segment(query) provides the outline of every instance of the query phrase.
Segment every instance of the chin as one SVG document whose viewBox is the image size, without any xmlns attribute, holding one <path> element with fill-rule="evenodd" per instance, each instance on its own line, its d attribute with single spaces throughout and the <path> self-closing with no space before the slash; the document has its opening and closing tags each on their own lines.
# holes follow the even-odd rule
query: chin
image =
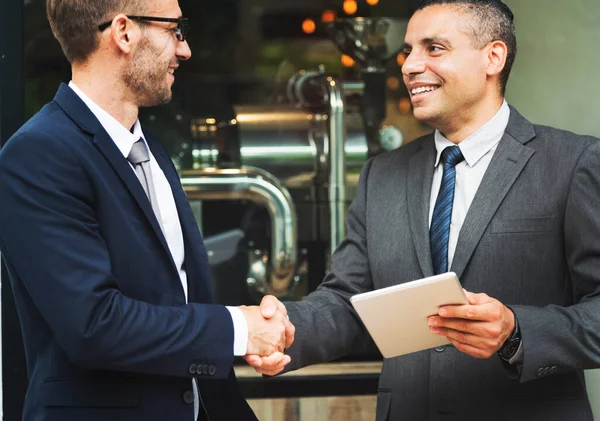
<svg viewBox="0 0 600 421">
<path fill-rule="evenodd" d="M 151 107 L 158 106 L 166 104 L 170 102 L 172 98 L 172 94 L 170 88 L 168 91 L 162 92 L 156 92 L 152 95 L 149 95 L 140 103 L 139 107 Z"/>
<path fill-rule="evenodd" d="M 434 128 L 438 125 L 440 121 L 444 120 L 444 116 L 445 108 L 438 106 L 433 106 L 429 105 L 431 106 L 413 107 L 413 113 L 414 117 L 421 122 L 426 124 Z"/>
<path fill-rule="evenodd" d="M 433 114 L 431 110 L 429 110 L 425 107 L 415 107 L 417 108 L 413 108 L 413 114 L 416 119 L 422 122 L 427 123 L 433 117 L 432 114 Z"/>
</svg>

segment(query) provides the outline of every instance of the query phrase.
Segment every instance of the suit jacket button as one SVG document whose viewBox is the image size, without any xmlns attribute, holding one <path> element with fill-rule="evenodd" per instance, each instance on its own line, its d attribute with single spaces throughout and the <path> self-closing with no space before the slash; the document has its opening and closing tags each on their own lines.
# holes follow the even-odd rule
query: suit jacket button
<svg viewBox="0 0 600 421">
<path fill-rule="evenodd" d="M 189 369 L 189 373 L 193 375 L 196 374 L 197 370 L 197 365 L 193 363 L 191 365 L 190 363 Z"/>
<path fill-rule="evenodd" d="M 546 374 L 545 369 L 545 367 L 539 367 L 536 373 L 536 376 L 539 377 L 540 377 Z"/>
<path fill-rule="evenodd" d="M 182 397 L 184 403 L 189 405 L 194 403 L 194 395 L 193 391 L 189 390 L 188 390 L 186 391 L 185 391 Z"/>
<path fill-rule="evenodd" d="M 211 376 L 212 376 L 216 373 L 216 369 L 215 365 L 211 364 L 209 367 L 209 372 L 207 373 Z"/>
<path fill-rule="evenodd" d="M 446 346 L 439 346 L 441 347 L 437 347 L 436 346 L 435 351 L 441 353 L 442 351 L 443 353 L 446 348 Z"/>
</svg>

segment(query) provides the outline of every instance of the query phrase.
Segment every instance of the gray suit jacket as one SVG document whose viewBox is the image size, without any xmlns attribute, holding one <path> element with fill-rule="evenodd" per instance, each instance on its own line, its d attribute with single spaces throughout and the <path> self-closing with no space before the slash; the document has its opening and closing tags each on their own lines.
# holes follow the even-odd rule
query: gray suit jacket
<svg viewBox="0 0 600 421">
<path fill-rule="evenodd" d="M 504 365 L 498 357 L 479 361 L 448 346 L 442 352 L 430 350 L 384 360 L 378 389 L 377 420 L 566 420 L 592 420 L 582 369 L 600 367 L 600 166 L 600 142 L 593 138 L 532 124 L 512 108 L 510 121 L 470 208 L 460 234 L 451 270 L 457 273 L 464 287 L 473 292 L 484 292 L 511 307 L 518 318 L 523 338 L 524 362 L 520 371 Z M 334 359 L 347 354 L 367 341 L 368 335 L 349 303 L 349 297 L 355 294 L 433 275 L 428 232 L 428 214 L 435 153 L 434 138 L 430 134 L 397 150 L 371 159 L 364 167 L 356 197 L 347 215 L 347 237 L 334 253 L 331 271 L 320 287 L 301 302 L 287 304 L 291 320 L 296 326 L 296 341 L 288 352 L 292 357 L 291 369 Z"/>
</svg>

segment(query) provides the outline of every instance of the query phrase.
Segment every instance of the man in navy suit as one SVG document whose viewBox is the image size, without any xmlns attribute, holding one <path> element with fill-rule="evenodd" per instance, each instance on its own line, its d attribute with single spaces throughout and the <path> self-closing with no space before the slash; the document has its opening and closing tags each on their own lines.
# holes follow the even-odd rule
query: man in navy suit
<svg viewBox="0 0 600 421">
<path fill-rule="evenodd" d="M 14 135 L 0 153 L 0 248 L 11 279 L 22 328 L 30 381 L 24 408 L 24 420 L 141 420 L 256 420 L 240 393 L 232 369 L 234 355 L 254 354 L 268 356 L 269 363 L 282 366 L 290 361 L 283 353 L 293 340 L 294 330 L 283 307 L 272 297 L 263 302 L 273 317 L 264 319 L 258 307 L 227 307 L 213 304 L 208 263 L 202 239 L 173 165 L 156 137 L 138 122 L 138 107 L 159 105 L 171 100 L 171 87 L 178 64 L 192 55 L 185 39 L 186 24 L 176 0 L 47 0 L 48 17 L 53 31 L 72 65 L 72 82 L 59 88 L 56 97 Z"/>
</svg>

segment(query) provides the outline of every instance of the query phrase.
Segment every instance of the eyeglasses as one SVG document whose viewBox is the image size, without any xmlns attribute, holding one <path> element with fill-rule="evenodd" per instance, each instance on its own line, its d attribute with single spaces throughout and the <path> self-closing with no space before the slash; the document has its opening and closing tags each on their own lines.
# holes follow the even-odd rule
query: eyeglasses
<svg viewBox="0 0 600 421">
<path fill-rule="evenodd" d="M 158 22 L 162 22 L 177 23 L 177 27 L 175 29 L 174 27 L 176 39 L 183 43 L 186 39 L 188 24 L 188 18 L 170 18 L 147 16 L 140 16 L 128 15 L 126 17 L 132 20 L 154 21 Z M 106 22 L 99 25 L 98 30 L 103 31 L 111 25 L 112 21 L 113 20 Z"/>
</svg>

